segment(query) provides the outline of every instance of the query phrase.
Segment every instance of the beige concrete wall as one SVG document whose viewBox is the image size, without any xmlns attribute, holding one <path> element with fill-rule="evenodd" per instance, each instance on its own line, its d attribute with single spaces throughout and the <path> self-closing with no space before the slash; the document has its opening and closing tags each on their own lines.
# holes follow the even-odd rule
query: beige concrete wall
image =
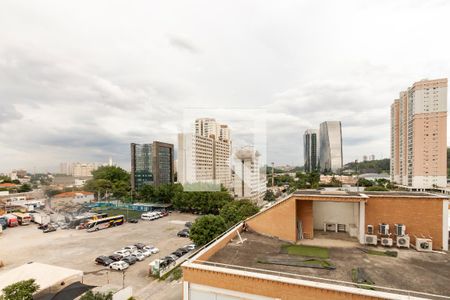
<svg viewBox="0 0 450 300">
<path fill-rule="evenodd" d="M 317 201 L 313 203 L 313 207 L 314 229 L 319 230 L 323 230 L 323 223 L 326 222 L 337 223 L 346 225 L 346 231 L 348 231 L 350 224 L 358 226 L 358 203 L 349 203 L 329 202 L 325 202 Z"/>
</svg>

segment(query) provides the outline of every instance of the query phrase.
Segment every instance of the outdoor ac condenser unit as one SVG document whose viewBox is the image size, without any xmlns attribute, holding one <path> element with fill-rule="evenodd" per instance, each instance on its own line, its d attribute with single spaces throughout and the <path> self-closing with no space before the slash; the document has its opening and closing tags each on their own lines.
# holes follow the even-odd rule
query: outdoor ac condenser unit
<svg viewBox="0 0 450 300">
<path fill-rule="evenodd" d="M 404 236 L 406 233 L 406 226 L 403 224 L 395 224 L 395 235 L 400 236 Z"/>
<path fill-rule="evenodd" d="M 382 237 L 380 241 L 380 244 L 383 246 L 388 247 L 392 247 L 393 243 L 393 239 L 391 238 Z"/>
<path fill-rule="evenodd" d="M 367 225 L 367 234 L 369 235 L 373 235 L 374 233 L 374 226 L 372 225 Z"/>
<path fill-rule="evenodd" d="M 397 236 L 396 243 L 397 247 L 400 248 L 409 248 L 410 246 L 410 239 L 408 235 L 403 235 L 405 236 Z"/>
<path fill-rule="evenodd" d="M 432 250 L 432 240 L 428 238 L 416 238 L 416 250 L 418 251 L 427 252 L 431 252 Z"/>
<path fill-rule="evenodd" d="M 366 234 L 365 237 L 365 244 L 370 245 L 377 245 L 377 235 L 370 235 Z"/>
<path fill-rule="evenodd" d="M 379 233 L 382 235 L 389 235 L 389 224 L 381 223 L 383 224 L 379 224 Z"/>
</svg>

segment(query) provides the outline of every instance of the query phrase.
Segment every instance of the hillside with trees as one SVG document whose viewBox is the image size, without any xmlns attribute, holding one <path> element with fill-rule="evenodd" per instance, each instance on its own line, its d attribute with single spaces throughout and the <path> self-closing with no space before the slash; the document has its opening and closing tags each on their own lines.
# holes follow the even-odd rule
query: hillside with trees
<svg viewBox="0 0 450 300">
<path fill-rule="evenodd" d="M 359 174 L 368 173 L 390 173 L 390 159 L 386 158 L 386 159 L 375 160 L 369 161 L 358 162 L 357 166 L 358 172 Z M 348 163 L 344 166 L 343 171 L 347 170 L 351 170 L 356 171 L 356 166 L 355 162 L 351 162 L 349 163 Z"/>
</svg>

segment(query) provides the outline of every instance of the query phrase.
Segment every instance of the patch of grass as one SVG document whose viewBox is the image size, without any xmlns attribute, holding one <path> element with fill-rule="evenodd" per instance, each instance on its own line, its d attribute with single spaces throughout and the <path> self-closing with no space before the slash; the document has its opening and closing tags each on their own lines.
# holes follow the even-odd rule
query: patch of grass
<svg viewBox="0 0 450 300">
<path fill-rule="evenodd" d="M 310 257 L 315 257 L 324 259 L 328 259 L 329 257 L 329 252 L 327 248 L 319 247 L 315 246 L 299 245 L 295 245 L 285 244 L 287 245 L 282 245 L 282 251 L 290 255 L 296 255 Z"/>
<path fill-rule="evenodd" d="M 182 270 L 180 266 L 178 266 L 162 276 L 162 277 L 159 278 L 160 281 L 164 281 L 168 279 L 171 281 L 176 280 L 180 280 L 178 279 L 182 278 Z"/>
</svg>

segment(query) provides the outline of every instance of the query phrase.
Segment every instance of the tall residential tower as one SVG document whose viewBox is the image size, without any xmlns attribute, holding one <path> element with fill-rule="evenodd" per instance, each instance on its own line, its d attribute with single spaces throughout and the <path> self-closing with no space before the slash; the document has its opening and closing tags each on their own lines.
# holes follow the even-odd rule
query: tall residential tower
<svg viewBox="0 0 450 300">
<path fill-rule="evenodd" d="M 304 155 L 304 166 L 305 172 L 311 172 L 319 170 L 319 148 L 320 150 L 319 141 L 319 131 L 316 129 L 307 129 L 303 135 Z"/>
<path fill-rule="evenodd" d="M 326 121 L 320 124 L 320 157 L 319 162 L 321 172 L 331 172 L 335 173 L 343 167 L 342 133 L 341 122 L 339 121 Z"/>
<path fill-rule="evenodd" d="M 401 92 L 399 97 L 391 106 L 391 181 L 401 185 L 417 189 L 427 189 L 435 187 L 445 187 L 447 183 L 447 93 L 448 79 L 437 79 L 435 80 L 423 80 L 415 83 L 405 91 Z"/>
</svg>

